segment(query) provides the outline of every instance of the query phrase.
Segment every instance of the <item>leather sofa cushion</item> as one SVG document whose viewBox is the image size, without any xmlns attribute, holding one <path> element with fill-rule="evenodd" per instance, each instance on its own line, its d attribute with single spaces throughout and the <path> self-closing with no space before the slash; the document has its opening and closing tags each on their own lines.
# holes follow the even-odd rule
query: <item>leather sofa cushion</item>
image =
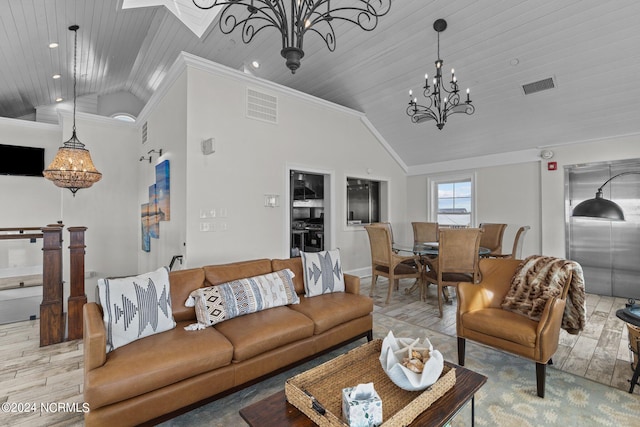
<svg viewBox="0 0 640 427">
<path fill-rule="evenodd" d="M 303 314 L 314 321 L 314 334 L 320 334 L 334 327 L 358 318 L 369 315 L 373 310 L 373 300 L 367 296 L 341 292 L 335 292 L 312 297 L 300 296 L 300 304 L 292 305 L 288 307 Z"/>
<path fill-rule="evenodd" d="M 287 307 L 277 307 L 235 318 L 217 324 L 213 327 L 224 335 L 232 344 L 234 349 L 233 361 L 238 362 L 249 359 L 257 355 L 299 340 L 313 336 L 314 324 L 311 319 Z"/>
<path fill-rule="evenodd" d="M 202 268 L 194 268 L 196 269 L 181 270 L 170 272 L 169 275 L 171 294 L 172 309 L 175 322 L 179 321 L 192 320 L 196 318 L 194 307 L 186 307 L 184 303 L 187 299 L 192 291 L 203 286 L 204 280 L 204 272 Z"/>
<path fill-rule="evenodd" d="M 214 369 L 225 366 L 231 363 L 233 348 L 231 344 L 221 333 L 211 328 L 195 331 L 185 331 L 184 328 L 189 322 L 178 322 L 176 328 L 132 342 L 109 353 L 105 364 L 101 367 L 90 371 L 85 374 L 91 387 L 85 390 L 84 399 L 94 408 L 129 399 Z"/>
<path fill-rule="evenodd" d="M 463 324 L 465 329 L 472 330 L 493 337 L 516 343 L 526 347 L 534 348 L 536 343 L 536 334 L 538 323 L 522 315 L 504 310 L 500 308 L 489 308 L 480 310 L 469 312 L 463 314 Z"/>
<path fill-rule="evenodd" d="M 273 271 L 277 271 L 288 268 L 296 275 L 293 279 L 294 286 L 297 294 L 305 294 L 304 279 L 304 274 L 302 262 L 300 257 L 295 258 L 285 259 L 276 259 L 272 260 L 272 267 Z"/>
<path fill-rule="evenodd" d="M 207 283 L 208 282 L 207 286 L 215 285 L 239 279 L 257 276 L 273 272 L 272 271 L 271 264 L 271 260 L 267 259 L 261 259 L 257 260 L 245 261 L 219 265 L 212 265 L 203 267 Z"/>
</svg>

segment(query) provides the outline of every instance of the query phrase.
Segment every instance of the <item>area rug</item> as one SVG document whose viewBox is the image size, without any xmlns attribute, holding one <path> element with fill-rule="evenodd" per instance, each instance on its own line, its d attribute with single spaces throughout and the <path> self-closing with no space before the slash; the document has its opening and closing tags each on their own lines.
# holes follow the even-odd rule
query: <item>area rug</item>
<svg viewBox="0 0 640 427">
<path fill-rule="evenodd" d="M 488 381 L 475 395 L 475 426 L 512 426 L 516 427 L 541 426 L 638 426 L 640 418 L 640 397 L 605 385 L 552 368 L 547 369 L 545 399 L 539 398 L 536 393 L 535 364 L 524 359 L 467 341 L 466 367 L 488 377 Z M 343 353 L 365 342 L 360 340 L 286 372 L 161 424 L 166 427 L 183 426 L 215 426 L 226 427 L 247 425 L 237 413 L 241 408 L 283 389 L 286 379 Z M 375 312 L 374 317 L 374 338 L 383 338 L 391 329 L 396 336 L 415 337 L 428 337 L 436 348 L 444 355 L 445 360 L 457 363 L 456 338 L 424 329 Z M 451 422 L 451 426 L 471 426 L 471 407 L 467 404 Z"/>
</svg>

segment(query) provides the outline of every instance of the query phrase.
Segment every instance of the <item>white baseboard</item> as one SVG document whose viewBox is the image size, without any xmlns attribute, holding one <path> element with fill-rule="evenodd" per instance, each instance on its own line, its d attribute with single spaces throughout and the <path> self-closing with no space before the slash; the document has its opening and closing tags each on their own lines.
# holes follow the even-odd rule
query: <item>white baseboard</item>
<svg viewBox="0 0 640 427">
<path fill-rule="evenodd" d="M 346 271 L 343 273 L 361 277 L 359 278 L 370 277 L 371 275 L 371 267 L 367 267 L 363 268 Z"/>
</svg>

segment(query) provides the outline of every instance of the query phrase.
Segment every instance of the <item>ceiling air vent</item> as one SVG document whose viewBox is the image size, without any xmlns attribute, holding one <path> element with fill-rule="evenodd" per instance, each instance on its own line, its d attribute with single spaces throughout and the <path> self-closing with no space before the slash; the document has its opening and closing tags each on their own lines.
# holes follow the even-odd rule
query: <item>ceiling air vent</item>
<svg viewBox="0 0 640 427">
<path fill-rule="evenodd" d="M 538 92 L 550 89 L 555 88 L 555 84 L 554 79 L 550 77 L 542 80 L 523 85 L 522 87 L 525 95 L 527 95 Z"/>
<path fill-rule="evenodd" d="M 277 97 L 252 89 L 247 88 L 247 117 L 271 123 L 278 123 Z"/>
</svg>

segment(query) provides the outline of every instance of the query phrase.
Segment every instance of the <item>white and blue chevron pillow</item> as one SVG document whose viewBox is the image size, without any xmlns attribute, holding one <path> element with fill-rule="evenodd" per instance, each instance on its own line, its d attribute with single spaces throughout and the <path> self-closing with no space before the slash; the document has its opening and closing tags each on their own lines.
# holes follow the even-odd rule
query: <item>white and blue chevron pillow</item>
<svg viewBox="0 0 640 427">
<path fill-rule="evenodd" d="M 155 271 L 132 277 L 98 280 L 98 290 L 107 336 L 107 352 L 108 352 L 141 338 L 172 329 L 176 326 L 173 316 L 171 305 L 169 276 L 167 267 L 163 267 Z"/>
<path fill-rule="evenodd" d="M 339 249 L 332 249 L 334 250 L 319 252 L 301 252 L 304 275 L 305 297 L 311 297 L 327 293 L 340 292 L 345 292 L 345 287 Z"/>
</svg>

